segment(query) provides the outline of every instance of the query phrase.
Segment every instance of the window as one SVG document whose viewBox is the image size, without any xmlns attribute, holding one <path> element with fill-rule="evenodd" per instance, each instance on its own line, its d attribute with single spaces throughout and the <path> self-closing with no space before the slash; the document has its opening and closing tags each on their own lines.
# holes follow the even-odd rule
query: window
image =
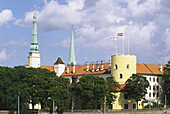
<svg viewBox="0 0 170 114">
<path fill-rule="evenodd" d="M 149 90 L 151 90 L 151 86 L 149 86 Z"/>
<path fill-rule="evenodd" d="M 159 97 L 159 92 L 157 92 L 157 97 Z"/>
<path fill-rule="evenodd" d="M 124 99 L 128 99 L 128 94 L 124 94 Z"/>
<path fill-rule="evenodd" d="M 136 104 L 133 104 L 133 109 L 136 109 Z"/>
<path fill-rule="evenodd" d="M 128 104 L 124 104 L 124 109 L 128 109 Z"/>
<path fill-rule="evenodd" d="M 121 75 L 120 73 L 120 79 L 124 78 L 123 77 L 122 73 Z"/>
<path fill-rule="evenodd" d="M 159 86 L 157 86 L 157 90 L 159 91 Z"/>
<path fill-rule="evenodd" d="M 153 97 L 155 97 L 155 93 L 153 93 Z"/>
<path fill-rule="evenodd" d="M 129 63 L 127 66 L 127 69 L 129 69 Z"/>
<path fill-rule="evenodd" d="M 149 78 L 149 79 L 151 83 L 151 78 Z"/>
<path fill-rule="evenodd" d="M 157 78 L 157 82 L 159 83 L 159 78 Z"/>
<path fill-rule="evenodd" d="M 149 97 L 151 97 L 151 93 L 149 93 Z"/>
<path fill-rule="evenodd" d="M 155 78 L 153 78 L 153 82 L 155 82 Z"/>
<path fill-rule="evenodd" d="M 155 86 L 153 86 L 153 90 L 155 90 Z"/>
<path fill-rule="evenodd" d="M 115 65 L 115 69 L 117 70 L 118 69 L 118 65 L 116 63 Z"/>
</svg>

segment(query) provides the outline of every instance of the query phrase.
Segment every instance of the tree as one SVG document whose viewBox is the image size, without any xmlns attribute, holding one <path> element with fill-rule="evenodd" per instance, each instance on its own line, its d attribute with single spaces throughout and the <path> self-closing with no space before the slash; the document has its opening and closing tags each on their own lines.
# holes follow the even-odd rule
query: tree
<svg viewBox="0 0 170 114">
<path fill-rule="evenodd" d="M 125 84 L 126 84 L 125 88 L 128 95 L 129 100 L 130 99 L 134 99 L 136 101 L 137 105 L 137 110 L 138 108 L 138 101 L 139 101 L 143 99 L 144 99 L 145 95 L 146 93 L 147 95 L 147 88 L 149 87 L 149 83 L 146 78 L 138 74 L 132 74 L 132 76 L 127 80 Z"/>
<path fill-rule="evenodd" d="M 116 97 L 117 96 L 113 94 L 117 92 L 116 89 L 120 87 L 119 86 L 118 82 L 115 81 L 114 77 L 107 77 L 106 80 L 107 89 L 106 102 L 107 100 L 106 104 L 110 109 L 111 107 L 111 103 L 113 103 L 115 101 Z"/>
<path fill-rule="evenodd" d="M 104 78 L 98 76 L 90 75 L 85 75 L 83 76 L 79 79 L 79 80 L 78 84 L 80 88 L 79 87 L 80 92 L 81 102 L 82 109 L 96 109 L 100 108 L 100 107 L 105 95 L 106 95 L 106 80 L 105 82 Z"/>
<path fill-rule="evenodd" d="M 70 101 L 71 95 L 69 91 L 69 88 L 70 82 L 68 78 L 58 77 L 57 77 L 55 81 L 55 85 L 57 86 L 53 86 L 50 90 L 49 95 L 49 97 L 55 101 L 55 105 L 57 106 L 57 111 L 59 112 L 63 112 L 67 105 Z M 48 102 L 51 106 L 52 108 L 52 102 L 50 103 Z"/>
<path fill-rule="evenodd" d="M 64 78 L 60 77 L 57 77 L 55 72 L 52 72 L 46 69 L 38 68 L 27 68 L 23 66 L 20 66 L 12 68 L 4 67 L 0 67 L 0 99 L 1 97 L 3 103 L 7 106 L 8 109 L 13 111 L 17 110 L 17 104 L 18 96 L 20 96 L 20 103 L 21 107 L 20 108 L 21 110 L 26 108 L 26 104 L 32 103 L 32 106 L 34 110 L 34 105 L 38 103 L 41 103 L 42 107 L 43 108 L 47 107 L 51 103 L 48 99 L 50 96 L 54 101 L 55 103 L 59 110 L 59 111 L 63 111 L 69 101 L 70 96 L 69 89 L 69 79 Z"/>
<path fill-rule="evenodd" d="M 164 82 L 164 94 L 166 94 L 167 98 L 167 104 L 170 104 L 170 61 L 167 62 L 169 63 L 167 63 L 165 68 L 164 66 L 164 71 L 163 78 L 162 78 Z"/>
<path fill-rule="evenodd" d="M 1 77 L 0 92 L 1 92 L 0 96 L 2 100 L 2 103 L 4 103 L 8 109 L 14 111 L 12 110 L 17 110 L 17 104 L 18 96 L 20 96 L 20 109 L 21 107 L 21 110 L 24 105 L 24 104 L 28 102 L 29 97 L 27 91 L 26 93 L 27 83 L 23 82 L 22 79 L 24 78 L 26 69 L 25 67 L 12 68 L 4 67 L 0 67 L 0 79 Z"/>
</svg>

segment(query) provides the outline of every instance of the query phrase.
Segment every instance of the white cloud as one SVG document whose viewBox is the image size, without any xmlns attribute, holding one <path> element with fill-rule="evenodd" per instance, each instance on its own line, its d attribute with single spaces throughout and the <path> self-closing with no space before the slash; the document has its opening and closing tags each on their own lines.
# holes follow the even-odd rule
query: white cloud
<svg viewBox="0 0 170 114">
<path fill-rule="evenodd" d="M 7 53 L 5 48 L 3 48 L 1 52 L 0 50 L 0 61 L 3 62 L 1 61 L 6 61 L 16 55 L 16 50 L 15 50 L 12 52 L 8 54 Z"/>
<path fill-rule="evenodd" d="M 166 37 L 165 41 L 166 45 L 165 43 L 166 47 L 167 54 L 169 51 L 170 53 L 170 45 L 169 47 L 170 39 L 170 28 L 167 28 L 166 31 Z"/>
<path fill-rule="evenodd" d="M 6 49 L 3 49 L 0 53 L 0 61 L 4 61 L 8 59 L 7 58 Z"/>
<path fill-rule="evenodd" d="M 50 2 L 46 2 L 45 0 L 45 5 L 41 10 L 37 10 L 36 12 L 37 16 L 38 26 L 43 29 L 47 31 L 53 30 L 56 29 L 61 29 L 66 28 L 72 24 L 76 24 L 80 23 L 82 19 L 82 15 L 83 15 L 81 11 L 83 8 L 83 6 L 84 0 L 75 0 L 67 1 L 67 4 L 65 5 L 61 5 L 55 0 L 51 0 Z M 29 12 L 25 13 L 25 17 L 24 22 L 27 26 L 31 26 L 32 20 L 33 15 L 34 11 Z M 21 22 L 17 24 L 21 24 L 23 22 Z"/>
<path fill-rule="evenodd" d="M 0 12 L 0 26 L 5 25 L 3 24 L 8 24 L 8 22 L 16 18 L 13 17 L 12 11 L 8 9 L 4 9 L 6 10 L 2 10 L 2 12 Z"/>
<path fill-rule="evenodd" d="M 1 44 L 0 48 L 1 47 L 21 47 L 19 46 L 24 47 L 29 46 L 29 43 L 23 40 L 17 40 L 19 41 L 12 40 L 10 41 L 9 41 L 6 43 L 5 44 Z"/>
<path fill-rule="evenodd" d="M 124 37 L 126 52 L 127 54 L 127 39 L 131 40 L 130 41 L 130 53 L 134 54 L 147 61 L 156 62 L 156 57 L 163 58 L 169 57 L 170 53 L 169 48 L 167 43 L 170 42 L 169 22 L 170 18 L 169 15 L 169 11 L 165 11 L 170 8 L 167 7 L 168 1 L 163 2 L 159 0 L 97 0 L 92 1 L 90 0 L 66 0 L 66 4 L 59 4 L 56 0 L 52 0 L 48 2 L 44 0 L 45 6 L 41 9 L 37 11 L 37 17 L 39 27 L 47 31 L 66 28 L 72 24 L 76 24 L 75 33 L 75 47 L 81 49 L 90 48 L 90 52 L 98 50 L 103 53 L 102 59 L 103 57 L 104 55 L 109 56 L 113 53 L 113 49 L 115 49 L 115 42 L 109 40 L 119 32 L 123 32 L 125 36 Z M 32 21 L 33 11 L 25 13 L 25 17 L 24 21 L 26 25 L 32 26 Z M 69 48 L 69 41 L 68 37 L 60 42 L 55 43 L 55 46 L 61 46 L 65 48 Z M 116 41 L 119 49 L 118 51 L 121 52 L 122 42 L 121 37 Z M 161 50 L 160 46 L 165 47 L 165 52 Z M 22 22 L 19 20 L 15 23 L 19 24 Z M 161 39 L 163 37 L 165 41 Z M 110 52 L 109 54 L 106 52 Z"/>
</svg>

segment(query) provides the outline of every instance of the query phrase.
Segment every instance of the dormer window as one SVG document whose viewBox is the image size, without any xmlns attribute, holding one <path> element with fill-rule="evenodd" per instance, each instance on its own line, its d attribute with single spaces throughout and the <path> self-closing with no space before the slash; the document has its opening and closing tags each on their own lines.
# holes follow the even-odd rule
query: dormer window
<svg viewBox="0 0 170 114">
<path fill-rule="evenodd" d="M 128 63 L 127 65 L 127 69 L 129 69 L 130 65 Z"/>
</svg>

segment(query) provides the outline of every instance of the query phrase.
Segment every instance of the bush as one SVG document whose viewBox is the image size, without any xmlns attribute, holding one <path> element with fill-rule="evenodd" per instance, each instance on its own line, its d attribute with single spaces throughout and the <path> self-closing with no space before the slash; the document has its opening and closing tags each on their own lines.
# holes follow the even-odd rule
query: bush
<svg viewBox="0 0 170 114">
<path fill-rule="evenodd" d="M 164 106 L 164 104 L 159 104 L 155 102 L 154 101 L 152 105 L 151 103 L 151 108 L 165 107 Z M 149 108 L 149 104 L 145 106 L 145 108 Z"/>
</svg>

